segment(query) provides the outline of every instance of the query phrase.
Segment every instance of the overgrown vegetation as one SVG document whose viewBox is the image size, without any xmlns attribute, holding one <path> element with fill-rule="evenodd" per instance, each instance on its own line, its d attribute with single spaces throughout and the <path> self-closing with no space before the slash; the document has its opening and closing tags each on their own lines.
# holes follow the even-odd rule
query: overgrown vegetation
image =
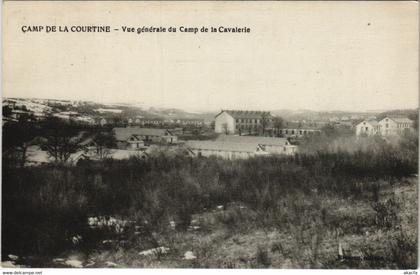
<svg viewBox="0 0 420 275">
<path fill-rule="evenodd" d="M 215 158 L 192 158 L 180 155 L 167 156 L 163 154 L 147 159 L 133 158 L 121 161 L 107 159 L 96 162 L 86 162 L 78 166 L 53 165 L 36 167 L 21 167 L 8 164 L 8 159 L 3 159 L 3 172 L 2 255 L 15 254 L 22 256 L 41 255 L 52 258 L 74 248 L 87 253 L 98 253 L 98 249 L 104 248 L 103 240 L 116 240 L 117 246 L 111 245 L 117 255 L 122 248 L 128 256 L 133 249 L 141 250 L 168 245 L 172 251 L 166 256 L 160 255 L 156 261 L 167 260 L 170 267 L 175 254 L 184 253 L 185 243 L 180 244 L 178 240 L 188 241 L 194 223 L 200 223 L 199 240 L 196 250 L 202 260 L 189 262 L 195 267 L 260 267 L 331 268 L 338 267 L 381 268 L 417 268 L 417 198 L 414 192 L 414 206 L 404 204 L 404 200 L 393 194 L 397 188 L 417 188 L 412 179 L 418 166 L 415 137 L 404 137 L 397 146 L 378 140 L 369 140 L 370 144 L 350 151 L 338 148 L 334 150 L 312 150 L 292 157 L 263 157 L 244 160 L 226 160 Z M 239 236 L 261 231 L 263 240 L 253 247 L 249 257 L 228 261 L 214 258 L 214 247 L 205 242 L 207 236 L 220 241 L 231 239 L 236 246 L 246 246 Z M 127 221 L 119 232 L 89 227 L 88 217 L 115 217 Z M 337 259 L 339 243 L 346 243 L 348 236 L 359 236 L 352 240 L 365 238 L 371 247 L 343 248 L 343 259 Z M 126 265 L 153 266 L 150 262 L 138 262 L 137 258 L 123 261 Z M 369 258 L 380 257 L 383 261 L 369 262 Z M 356 264 L 345 258 L 361 258 Z M 81 236 L 80 240 L 74 242 L 74 236 Z M 216 232 L 224 232 L 222 237 Z"/>
</svg>

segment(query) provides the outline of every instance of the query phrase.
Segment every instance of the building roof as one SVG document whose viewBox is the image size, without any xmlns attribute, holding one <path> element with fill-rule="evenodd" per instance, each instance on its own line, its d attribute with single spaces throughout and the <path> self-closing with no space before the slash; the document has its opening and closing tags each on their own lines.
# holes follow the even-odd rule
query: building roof
<svg viewBox="0 0 420 275">
<path fill-rule="evenodd" d="M 49 163 L 54 160 L 50 157 L 46 151 L 42 151 L 38 146 L 31 146 L 28 148 L 28 152 L 27 159 L 28 163 L 35 163 L 39 164 L 44 163 Z M 135 156 L 139 157 L 148 156 L 147 152 L 142 151 L 128 150 L 110 149 L 107 158 L 111 158 L 120 160 L 129 158 Z M 76 163 L 79 159 L 83 158 L 98 159 L 94 154 L 87 153 L 86 154 L 84 150 L 80 150 L 70 155 L 68 162 Z"/>
<path fill-rule="evenodd" d="M 86 146 L 91 144 L 94 143 L 96 144 L 93 138 L 91 137 L 85 139 L 78 144 L 81 146 Z"/>
<path fill-rule="evenodd" d="M 239 143 L 235 142 L 215 141 L 188 141 L 185 143 L 188 148 L 195 149 L 207 150 L 220 151 L 240 152 L 244 152 L 253 153 L 257 151 L 257 149 L 258 145 L 254 143 Z"/>
<path fill-rule="evenodd" d="M 396 122 L 397 123 L 412 123 L 414 122 L 406 117 L 387 117 L 390 119 Z"/>
<path fill-rule="evenodd" d="M 29 114 L 30 112 L 31 111 L 27 111 L 14 109 L 15 110 L 10 111 L 13 113 L 18 114 L 16 113 L 23 114 Z"/>
<path fill-rule="evenodd" d="M 167 133 L 171 134 L 167 129 L 149 128 L 129 127 L 117 127 L 112 130 L 115 134 L 116 140 L 120 141 L 124 141 L 128 139 L 129 137 L 133 135 L 138 136 L 164 136 L 166 132 Z"/>
<path fill-rule="evenodd" d="M 378 124 L 378 121 L 374 120 L 364 120 L 362 121 L 356 125 L 363 124 L 361 123 L 365 122 L 369 124 L 374 127 L 378 126 L 379 122 Z"/>
<path fill-rule="evenodd" d="M 264 115 L 271 117 L 271 116 L 270 112 L 266 111 L 251 111 L 233 110 L 222 110 L 219 114 L 214 117 L 216 117 L 220 115 L 221 113 L 225 112 L 232 116 L 233 118 L 238 119 L 258 119 L 262 117 Z"/>
<path fill-rule="evenodd" d="M 51 160 L 47 152 L 46 151 L 42 151 L 39 146 L 33 145 L 35 146 L 29 146 L 27 150 L 27 159 L 26 161 L 30 163 L 47 163 Z"/>
<path fill-rule="evenodd" d="M 226 135 L 222 135 L 217 138 L 217 141 L 224 142 L 244 143 L 251 143 L 255 145 L 256 147 L 259 143 L 260 145 L 281 146 L 288 145 L 289 143 L 287 139 L 285 138 L 272 137 L 252 136 L 240 136 Z"/>
<path fill-rule="evenodd" d="M 63 111 L 65 112 L 61 112 L 58 114 L 65 115 L 78 115 L 78 112 L 70 111 Z"/>
</svg>

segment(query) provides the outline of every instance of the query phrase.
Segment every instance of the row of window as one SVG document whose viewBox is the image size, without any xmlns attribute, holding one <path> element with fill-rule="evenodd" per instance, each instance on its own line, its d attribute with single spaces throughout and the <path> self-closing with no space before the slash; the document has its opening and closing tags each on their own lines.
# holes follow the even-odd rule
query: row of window
<svg viewBox="0 0 420 275">
<path fill-rule="evenodd" d="M 397 128 L 409 128 L 412 126 L 408 123 L 401 123 L 397 125 Z M 385 126 L 385 128 L 389 128 L 389 124 L 387 123 Z"/>
<path fill-rule="evenodd" d="M 154 124 L 169 124 L 173 123 L 174 124 L 193 125 L 203 125 L 204 123 L 205 122 L 199 121 L 158 121 L 140 120 L 136 119 L 134 122 L 131 118 L 130 120 L 129 118 L 128 123 Z"/>
<path fill-rule="evenodd" d="M 236 129 L 246 130 L 247 129 L 251 130 L 252 129 L 257 129 L 257 125 L 236 125 Z"/>
<path fill-rule="evenodd" d="M 236 119 L 236 123 L 260 123 L 261 119 Z"/>
<path fill-rule="evenodd" d="M 403 124 L 398 124 L 398 128 L 410 128 L 411 125 L 408 123 L 401 123 Z"/>
<path fill-rule="evenodd" d="M 376 128 L 364 127 L 362 127 L 361 129 L 362 133 L 363 131 L 367 132 L 371 131 L 372 132 L 380 132 L 384 131 Z M 385 129 L 385 133 L 387 134 L 391 132 L 392 130 L 393 129 L 389 130 L 391 129 Z M 405 131 L 410 129 L 408 128 L 403 128 L 402 130 L 396 130 L 399 132 Z"/>
<path fill-rule="evenodd" d="M 293 134 L 305 135 L 310 133 L 314 133 L 314 131 L 300 130 L 287 130 L 289 129 L 283 130 L 282 129 L 278 131 L 281 134 L 290 134 L 295 135 Z"/>
<path fill-rule="evenodd" d="M 401 123 L 403 124 L 399 124 L 398 123 L 397 128 L 410 128 L 411 126 L 410 124 L 406 123 Z M 385 128 L 390 128 L 388 123 L 386 123 L 385 126 Z M 382 127 L 381 126 L 381 125 L 378 126 L 374 128 Z M 364 125 L 367 123 L 363 123 Z M 366 129 L 368 128 L 367 126 Z"/>
<path fill-rule="evenodd" d="M 197 153 L 198 156 L 202 156 L 202 153 L 205 152 L 212 154 L 219 154 L 221 153 L 231 155 L 233 156 L 238 155 L 250 155 L 253 153 L 247 152 L 241 152 L 229 151 L 221 150 L 203 149 L 199 149 L 198 148 Z"/>
</svg>

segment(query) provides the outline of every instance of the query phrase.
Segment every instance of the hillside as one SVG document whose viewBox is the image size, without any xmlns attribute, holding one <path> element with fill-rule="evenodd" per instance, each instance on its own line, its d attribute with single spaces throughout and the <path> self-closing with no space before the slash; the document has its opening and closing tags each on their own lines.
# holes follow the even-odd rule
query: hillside
<svg viewBox="0 0 420 275">
<path fill-rule="evenodd" d="M 142 117 L 148 119 L 152 119 L 156 118 L 163 119 L 170 119 L 174 118 L 179 119 L 203 119 L 207 121 L 213 120 L 215 114 L 211 113 L 205 113 L 189 112 L 172 108 L 160 108 L 143 106 L 139 106 L 135 103 L 131 104 L 123 103 L 99 103 L 88 101 L 77 101 L 63 100 L 41 99 L 10 98 L 3 98 L 3 105 L 11 102 L 20 107 L 24 106 L 25 109 L 36 114 L 42 113 L 55 114 L 62 112 L 75 112 L 81 115 L 99 117 L 121 116 L 122 117 Z"/>
</svg>

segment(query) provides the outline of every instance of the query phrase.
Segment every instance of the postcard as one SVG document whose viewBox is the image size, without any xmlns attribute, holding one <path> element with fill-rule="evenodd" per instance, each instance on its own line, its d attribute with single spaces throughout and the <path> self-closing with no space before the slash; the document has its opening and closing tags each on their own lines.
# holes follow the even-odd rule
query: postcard
<svg viewBox="0 0 420 275">
<path fill-rule="evenodd" d="M 3 269 L 42 268 L 118 268 L 119 272 L 135 268 L 263 269 L 300 270 L 394 270 L 416 274 L 418 266 L 418 179 L 419 5 L 413 1 L 173 1 L 4 1 L 3 5 L 2 142 L 2 214 L 1 265 Z"/>
</svg>

